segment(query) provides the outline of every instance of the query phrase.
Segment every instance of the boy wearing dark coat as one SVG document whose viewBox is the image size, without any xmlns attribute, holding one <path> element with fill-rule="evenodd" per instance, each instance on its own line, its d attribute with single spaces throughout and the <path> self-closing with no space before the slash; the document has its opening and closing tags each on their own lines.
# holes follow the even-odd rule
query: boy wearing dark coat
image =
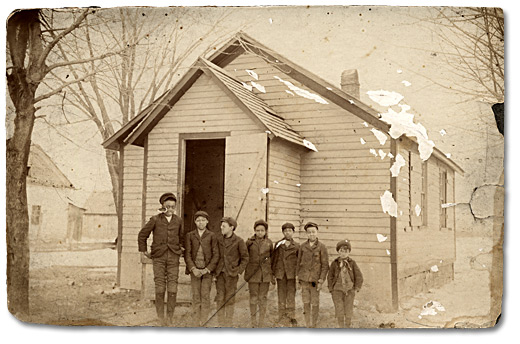
<svg viewBox="0 0 520 344">
<path fill-rule="evenodd" d="M 361 289 L 363 282 L 363 276 L 357 264 L 349 255 L 351 251 L 351 243 L 347 240 L 343 240 L 337 243 L 336 249 L 339 255 L 331 264 L 328 277 L 328 287 L 334 303 L 337 325 L 339 328 L 350 327 L 353 310 L 353 306 L 355 295 Z"/>
<path fill-rule="evenodd" d="M 220 259 L 215 273 L 217 294 L 216 298 L 218 314 L 218 319 L 220 326 L 232 326 L 233 322 L 235 295 L 237 291 L 238 276 L 244 272 L 249 260 L 249 254 L 244 240 L 237 236 L 234 232 L 237 226 L 237 222 L 231 217 L 223 217 L 221 220 L 221 228 L 222 236 L 219 237 L 219 245 Z"/>
<path fill-rule="evenodd" d="M 284 238 L 275 244 L 272 267 L 274 276 L 277 282 L 279 323 L 284 324 L 290 323 L 293 327 L 297 325 L 295 318 L 295 304 L 296 282 L 296 269 L 298 257 L 299 244 L 294 241 L 293 236 L 296 227 L 291 223 L 286 223 L 282 225 L 282 231 Z"/>
<path fill-rule="evenodd" d="M 209 230 L 207 226 L 209 222 L 209 215 L 203 211 L 197 211 L 194 216 L 197 229 L 191 231 L 186 234 L 185 252 L 186 272 L 191 277 L 192 299 L 192 317 L 194 326 L 203 326 L 207 321 L 210 310 L 210 296 L 211 286 L 213 278 L 212 273 L 216 270 L 219 259 L 219 252 L 217 235 Z"/>
<path fill-rule="evenodd" d="M 269 288 L 269 283 L 274 283 L 274 278 L 271 269 L 271 258 L 273 251 L 273 247 L 272 243 L 267 237 L 268 224 L 262 220 L 257 220 L 254 225 L 255 235 L 250 238 L 246 241 L 246 245 L 249 255 L 249 261 L 246 268 L 244 278 L 248 284 L 250 296 L 250 305 L 251 327 L 264 327 L 267 308 L 267 295 Z M 256 317 L 257 311 L 259 315 L 258 322 Z"/>
<path fill-rule="evenodd" d="M 161 325 L 165 325 L 164 306 L 164 300 L 166 291 L 168 292 L 167 309 L 167 316 L 168 324 L 171 325 L 176 304 L 176 298 L 179 269 L 179 260 L 184 248 L 184 235 L 182 225 L 182 220 L 174 212 L 176 204 L 176 196 L 172 193 L 164 193 L 159 200 L 161 204 L 160 214 L 151 217 L 150 219 L 138 234 L 138 248 L 142 256 L 152 259 L 155 287 L 155 301 L 156 311 Z M 147 239 L 153 231 L 153 240 L 150 253 L 148 253 L 147 244 Z"/>
<path fill-rule="evenodd" d="M 302 298 L 304 309 L 304 317 L 306 322 L 306 326 L 313 328 L 317 326 L 320 305 L 319 294 L 327 275 L 329 266 L 327 249 L 324 244 L 318 241 L 318 224 L 309 221 L 304 227 L 308 237 L 308 240 L 301 244 L 298 255 L 297 272 L 297 276 L 302 289 Z"/>
</svg>

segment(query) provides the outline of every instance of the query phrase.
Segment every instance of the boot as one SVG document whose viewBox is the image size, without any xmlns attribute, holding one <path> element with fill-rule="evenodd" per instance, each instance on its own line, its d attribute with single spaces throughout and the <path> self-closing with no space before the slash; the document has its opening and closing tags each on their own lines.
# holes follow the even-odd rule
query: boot
<svg viewBox="0 0 520 344">
<path fill-rule="evenodd" d="M 165 292 L 157 292 L 155 295 L 155 304 L 157 316 L 161 326 L 165 325 L 164 324 L 164 300 Z"/>
<path fill-rule="evenodd" d="M 266 312 L 266 305 L 264 304 L 260 304 L 259 307 L 259 323 L 258 325 L 261 329 L 262 328 L 266 326 L 265 320 Z"/>
<path fill-rule="evenodd" d="M 312 328 L 316 328 L 318 322 L 319 310 L 319 306 L 312 306 Z"/>
<path fill-rule="evenodd" d="M 351 326 L 351 317 L 345 317 L 345 321 L 344 326 L 346 328 L 350 328 Z"/>
<path fill-rule="evenodd" d="M 337 324 L 337 328 L 343 328 L 344 326 L 344 317 L 342 316 L 338 316 L 337 318 L 336 316 Z"/>
<path fill-rule="evenodd" d="M 174 312 L 176 305 L 176 293 L 170 292 L 168 292 L 167 309 L 167 318 L 168 324 L 169 326 L 173 325 L 173 320 Z"/>
<path fill-rule="evenodd" d="M 251 328 L 255 328 L 258 327 L 256 312 L 257 314 L 257 304 L 250 304 L 250 308 L 251 324 Z"/>
<path fill-rule="evenodd" d="M 311 326 L 311 320 L 310 322 L 311 316 L 311 307 L 309 303 L 305 303 L 304 306 L 304 315 L 306 326 L 306 327 L 310 328 Z"/>
</svg>

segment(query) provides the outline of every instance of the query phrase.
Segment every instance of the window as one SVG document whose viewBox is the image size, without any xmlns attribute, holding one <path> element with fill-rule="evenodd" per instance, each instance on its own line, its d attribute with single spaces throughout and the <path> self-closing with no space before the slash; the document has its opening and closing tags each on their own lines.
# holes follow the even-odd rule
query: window
<svg viewBox="0 0 520 344">
<path fill-rule="evenodd" d="M 31 224 L 34 225 L 39 225 L 41 220 L 41 206 L 39 205 L 34 205 L 32 206 L 31 217 Z"/>
<path fill-rule="evenodd" d="M 441 209 L 440 214 L 440 228 L 446 228 L 447 226 L 447 209 L 446 207 L 442 207 L 442 203 L 443 204 L 447 203 L 447 171 L 443 169 L 440 169 L 439 174 L 440 178 L 439 187 L 440 185 L 440 190 L 439 194 L 440 198 L 440 205 Z"/>
<path fill-rule="evenodd" d="M 410 227 L 413 229 L 425 226 L 427 225 L 427 203 L 428 177 L 427 162 L 423 162 L 417 153 L 409 151 L 409 193 L 410 207 L 409 211 L 410 217 Z"/>
</svg>

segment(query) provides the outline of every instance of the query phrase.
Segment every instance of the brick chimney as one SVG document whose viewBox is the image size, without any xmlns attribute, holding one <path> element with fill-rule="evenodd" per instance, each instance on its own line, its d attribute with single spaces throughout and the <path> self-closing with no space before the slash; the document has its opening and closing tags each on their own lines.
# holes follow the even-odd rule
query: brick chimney
<svg viewBox="0 0 520 344">
<path fill-rule="evenodd" d="M 346 93 L 357 99 L 360 99 L 360 87 L 358 73 L 357 69 L 351 69 L 347 70 L 344 70 L 341 75 L 341 89 Z"/>
</svg>

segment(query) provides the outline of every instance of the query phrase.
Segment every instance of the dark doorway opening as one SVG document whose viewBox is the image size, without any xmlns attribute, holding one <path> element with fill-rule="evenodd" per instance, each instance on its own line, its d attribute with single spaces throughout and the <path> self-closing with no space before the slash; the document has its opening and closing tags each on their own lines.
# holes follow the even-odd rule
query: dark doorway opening
<svg viewBox="0 0 520 344">
<path fill-rule="evenodd" d="M 197 140 L 186 140 L 186 153 L 185 176 L 183 214 L 185 232 L 196 229 L 193 216 L 197 210 L 201 210 L 206 211 L 210 217 L 208 227 L 211 231 L 220 232 L 220 219 L 222 218 L 224 209 L 224 179 L 225 157 L 225 139 L 201 139 Z"/>
</svg>

